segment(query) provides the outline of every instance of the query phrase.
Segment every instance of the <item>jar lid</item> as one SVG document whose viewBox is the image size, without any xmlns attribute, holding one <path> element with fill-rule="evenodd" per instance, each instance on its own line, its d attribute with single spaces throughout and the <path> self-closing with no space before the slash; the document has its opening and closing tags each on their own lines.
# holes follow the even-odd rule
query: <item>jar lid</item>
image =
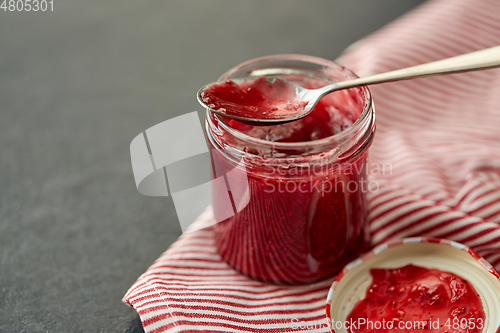
<svg viewBox="0 0 500 333">
<path fill-rule="evenodd" d="M 371 251 L 348 264 L 338 275 L 332 284 L 327 297 L 326 312 L 327 320 L 332 323 L 331 332 L 339 333 L 347 332 L 345 327 L 335 328 L 335 323 L 344 323 L 356 303 L 364 298 L 372 280 L 370 270 L 372 268 L 385 268 L 392 269 L 412 264 L 430 269 L 432 268 L 450 272 L 470 282 L 478 293 L 482 302 L 486 320 L 490 322 L 483 328 L 483 333 L 491 333 L 500 332 L 500 273 L 488 262 L 467 246 L 450 240 L 421 237 L 394 240 L 377 246 Z"/>
</svg>

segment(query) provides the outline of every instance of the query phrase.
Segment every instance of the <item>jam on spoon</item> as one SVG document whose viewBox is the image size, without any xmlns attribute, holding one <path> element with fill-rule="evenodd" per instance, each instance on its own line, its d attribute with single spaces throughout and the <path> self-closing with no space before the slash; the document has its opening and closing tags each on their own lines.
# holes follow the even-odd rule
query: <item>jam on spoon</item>
<svg viewBox="0 0 500 333">
<path fill-rule="evenodd" d="M 348 316 L 347 321 L 357 321 L 357 325 L 349 328 L 349 332 L 378 332 L 414 332 L 420 330 L 427 332 L 481 333 L 485 322 L 485 314 L 481 300 L 477 292 L 469 282 L 453 273 L 441 271 L 437 269 L 428 269 L 410 264 L 406 266 L 394 269 L 372 268 L 371 273 L 373 280 L 366 293 L 366 297 L 356 304 Z M 385 323 L 384 328 L 381 323 Z"/>
<path fill-rule="evenodd" d="M 277 78 L 257 77 L 257 78 L 245 80 L 231 80 L 213 83 L 206 87 L 201 94 L 201 101 L 210 108 L 218 113 L 228 117 L 237 119 L 242 118 L 254 118 L 264 120 L 277 119 L 289 117 L 302 111 L 307 102 L 299 100 L 294 87 L 285 81 Z"/>
</svg>

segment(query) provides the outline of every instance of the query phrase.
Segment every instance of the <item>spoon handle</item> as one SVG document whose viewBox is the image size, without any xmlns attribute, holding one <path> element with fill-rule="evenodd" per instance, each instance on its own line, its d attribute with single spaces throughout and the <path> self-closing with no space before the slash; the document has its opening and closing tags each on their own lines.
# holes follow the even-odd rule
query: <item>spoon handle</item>
<svg viewBox="0 0 500 333">
<path fill-rule="evenodd" d="M 373 75 L 361 78 L 339 82 L 331 85 L 331 90 L 337 90 L 347 88 L 386 82 L 396 81 L 429 76 L 456 73 L 484 69 L 496 67 L 500 67 L 500 46 L 496 46 L 490 48 L 477 51 L 432 62 L 383 73 Z M 320 89 L 327 88 L 328 86 Z"/>
</svg>

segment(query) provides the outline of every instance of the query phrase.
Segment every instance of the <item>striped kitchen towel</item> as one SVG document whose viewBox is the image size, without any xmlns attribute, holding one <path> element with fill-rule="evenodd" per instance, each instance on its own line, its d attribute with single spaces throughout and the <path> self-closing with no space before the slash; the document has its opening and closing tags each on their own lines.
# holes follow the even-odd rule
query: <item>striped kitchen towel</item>
<svg viewBox="0 0 500 333">
<path fill-rule="evenodd" d="M 381 187 L 369 197 L 374 245 L 391 239 L 415 236 L 446 238 L 468 245 L 500 269 L 500 69 L 384 84 L 371 88 L 377 111 L 377 133 L 370 154 L 370 164 L 388 165 L 390 170 L 372 170 L 371 176 Z M 208 227 L 182 236 L 137 280 L 124 297 L 124 301 L 137 310 L 146 332 L 329 332 L 325 322 L 325 302 L 331 280 L 307 286 L 293 287 L 274 286 L 254 281 L 238 274 L 221 259 L 214 246 L 212 230 Z M 363 76 L 440 59 L 500 44 L 500 2 L 496 0 L 435 0 L 427 3 L 349 48 L 337 61 Z M 197 226 L 209 225 L 213 215 L 209 209 L 196 222 Z"/>
</svg>

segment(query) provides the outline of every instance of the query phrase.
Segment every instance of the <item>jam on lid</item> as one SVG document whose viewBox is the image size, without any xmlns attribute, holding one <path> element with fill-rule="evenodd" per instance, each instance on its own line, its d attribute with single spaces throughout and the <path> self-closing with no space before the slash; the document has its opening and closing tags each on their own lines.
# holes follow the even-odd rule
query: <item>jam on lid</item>
<svg viewBox="0 0 500 333">
<path fill-rule="evenodd" d="M 385 322 L 377 332 L 404 332 L 411 329 L 424 329 L 428 332 L 447 332 L 452 329 L 455 323 L 464 323 L 461 328 L 463 332 L 478 333 L 482 331 L 479 327 L 484 326 L 485 316 L 481 300 L 478 293 L 468 281 L 450 272 L 445 272 L 438 269 L 430 269 L 410 264 L 402 267 L 393 269 L 377 268 L 371 268 L 372 282 L 366 292 L 365 298 L 357 302 L 347 318 L 348 322 L 366 319 L 366 323 L 350 327 L 349 332 L 365 332 L 371 328 L 375 329 L 375 322 Z M 373 322 L 369 326 L 368 321 Z"/>
<path fill-rule="evenodd" d="M 488 263 L 475 252 L 462 244 L 446 240 L 420 237 L 393 241 L 382 245 L 347 265 L 332 284 L 327 300 L 326 311 L 332 332 L 414 332 L 420 330 L 427 332 L 471 332 L 496 333 L 500 323 L 500 274 Z M 357 323 L 353 328 L 349 327 L 351 322 Z"/>
</svg>

